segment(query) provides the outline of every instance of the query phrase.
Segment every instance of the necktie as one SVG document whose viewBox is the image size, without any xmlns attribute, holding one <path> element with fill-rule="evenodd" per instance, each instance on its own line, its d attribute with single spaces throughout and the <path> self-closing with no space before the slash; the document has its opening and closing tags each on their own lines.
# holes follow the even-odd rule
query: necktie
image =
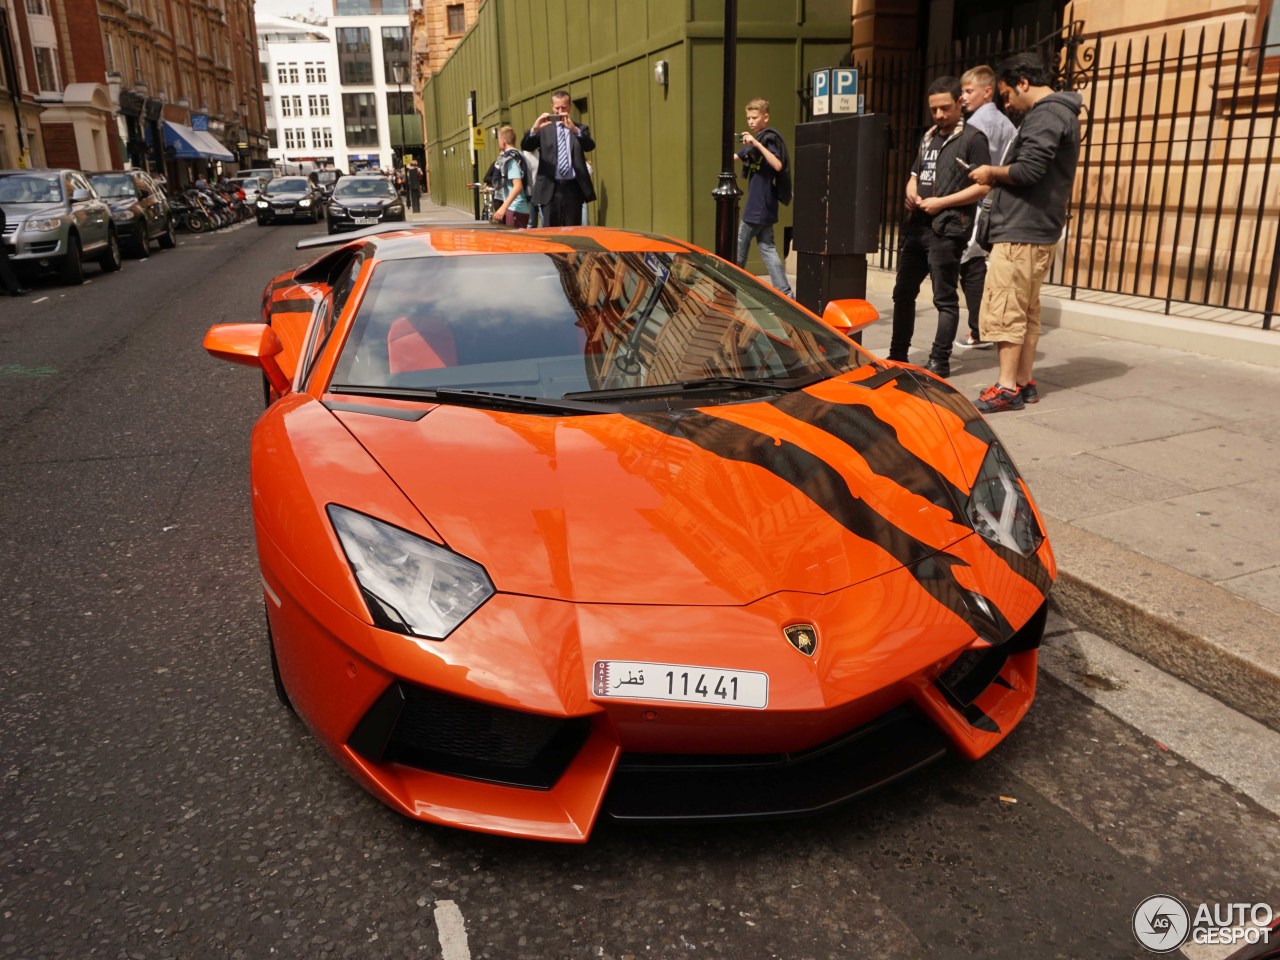
<svg viewBox="0 0 1280 960">
<path fill-rule="evenodd" d="M 571 159 L 571 147 L 569 130 L 561 123 L 557 123 L 557 137 L 558 143 L 556 177 L 562 180 L 574 179 Z"/>
</svg>

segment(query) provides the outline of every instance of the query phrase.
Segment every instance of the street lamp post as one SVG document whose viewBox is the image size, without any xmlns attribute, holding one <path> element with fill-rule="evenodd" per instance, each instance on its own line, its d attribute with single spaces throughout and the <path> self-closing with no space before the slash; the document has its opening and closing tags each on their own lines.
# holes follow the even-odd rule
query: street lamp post
<svg viewBox="0 0 1280 960">
<path fill-rule="evenodd" d="M 737 254 L 737 239 L 738 201 L 742 194 L 733 166 L 735 137 L 734 124 L 737 115 L 735 99 L 737 11 L 737 0 L 725 0 L 723 45 L 724 51 L 722 88 L 723 92 L 721 145 L 722 155 L 722 170 L 719 176 L 719 184 L 712 193 L 716 203 L 716 255 L 733 263 Z"/>
<path fill-rule="evenodd" d="M 405 157 L 405 140 L 402 85 L 404 79 L 405 65 L 398 62 L 392 65 L 393 74 L 397 88 L 397 109 L 399 120 L 400 146 L 398 166 L 403 168 Z"/>
</svg>

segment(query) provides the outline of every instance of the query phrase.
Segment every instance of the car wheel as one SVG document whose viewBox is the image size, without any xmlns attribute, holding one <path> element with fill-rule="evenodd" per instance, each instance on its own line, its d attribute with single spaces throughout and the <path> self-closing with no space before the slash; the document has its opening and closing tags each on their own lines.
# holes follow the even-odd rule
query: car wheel
<svg viewBox="0 0 1280 960">
<path fill-rule="evenodd" d="M 60 267 L 59 274 L 61 282 L 68 285 L 78 285 L 83 283 L 84 278 L 81 254 L 81 245 L 76 233 L 71 233 L 68 238 L 67 245 L 67 252 Z"/>
<path fill-rule="evenodd" d="M 123 266 L 118 237 L 114 230 L 110 230 L 108 234 L 108 247 L 106 252 L 99 257 L 98 262 L 103 272 L 116 272 Z M 145 239 L 142 243 L 145 254 Z"/>
<path fill-rule="evenodd" d="M 165 232 L 161 234 L 158 239 L 160 247 L 164 249 L 172 249 L 176 247 L 177 243 L 172 217 L 166 221 Z"/>
<path fill-rule="evenodd" d="M 275 649 L 272 631 L 268 619 L 267 630 L 267 638 L 273 682 L 276 694 L 281 703 L 292 712 L 295 712 L 281 676 Z"/>
<path fill-rule="evenodd" d="M 257 223 L 259 227 L 263 227 L 268 225 L 269 221 L 263 218 L 258 218 Z"/>
<path fill-rule="evenodd" d="M 330 236 L 334 235 L 337 231 L 336 227 L 330 222 L 327 227 L 327 231 Z"/>
</svg>

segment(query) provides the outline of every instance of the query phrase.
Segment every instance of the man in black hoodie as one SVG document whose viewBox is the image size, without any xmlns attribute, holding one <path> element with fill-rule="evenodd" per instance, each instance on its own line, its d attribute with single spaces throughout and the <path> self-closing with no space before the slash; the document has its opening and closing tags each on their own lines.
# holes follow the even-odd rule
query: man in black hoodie
<svg viewBox="0 0 1280 960">
<path fill-rule="evenodd" d="M 1072 92 L 1055 92 L 1049 85 L 1052 78 L 1036 54 L 1020 54 L 1002 62 L 997 71 L 998 89 L 1008 109 L 1023 118 L 1001 166 L 982 166 L 970 172 L 972 182 L 994 186 L 988 220 L 991 251 L 981 311 L 981 339 L 996 342 L 999 350 L 999 380 L 981 393 L 976 406 L 985 413 L 1020 409 L 1040 398 L 1031 372 L 1040 331 L 1040 288 L 1064 228 L 1080 150 L 1080 96 Z"/>
</svg>

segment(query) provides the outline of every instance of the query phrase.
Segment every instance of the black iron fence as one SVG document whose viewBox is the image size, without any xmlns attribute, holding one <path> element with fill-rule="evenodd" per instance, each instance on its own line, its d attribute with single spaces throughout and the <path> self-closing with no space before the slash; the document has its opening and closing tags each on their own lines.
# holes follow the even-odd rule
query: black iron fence
<svg viewBox="0 0 1280 960">
<path fill-rule="evenodd" d="M 1029 43 L 1027 36 L 977 38 L 930 62 L 918 56 L 887 57 L 856 64 L 867 109 L 891 118 L 878 266 L 894 269 L 905 185 L 920 138 L 929 122 L 924 91 L 933 77 L 956 75 L 981 62 L 996 65 L 1007 54 L 1036 48 L 1057 73 L 1056 87 L 1080 92 L 1084 102 L 1083 145 L 1067 227 L 1048 281 L 1077 291 L 1092 290 L 1148 298 L 1167 313 L 1179 302 L 1262 314 L 1262 327 L 1270 329 L 1278 309 L 1277 288 L 1280 283 L 1280 172 L 1272 173 L 1278 152 L 1280 48 L 1265 46 L 1266 26 L 1249 17 L 1236 24 L 1207 26 L 1163 34 L 1157 41 L 1115 43 L 1087 33 L 1079 20 Z"/>
</svg>

